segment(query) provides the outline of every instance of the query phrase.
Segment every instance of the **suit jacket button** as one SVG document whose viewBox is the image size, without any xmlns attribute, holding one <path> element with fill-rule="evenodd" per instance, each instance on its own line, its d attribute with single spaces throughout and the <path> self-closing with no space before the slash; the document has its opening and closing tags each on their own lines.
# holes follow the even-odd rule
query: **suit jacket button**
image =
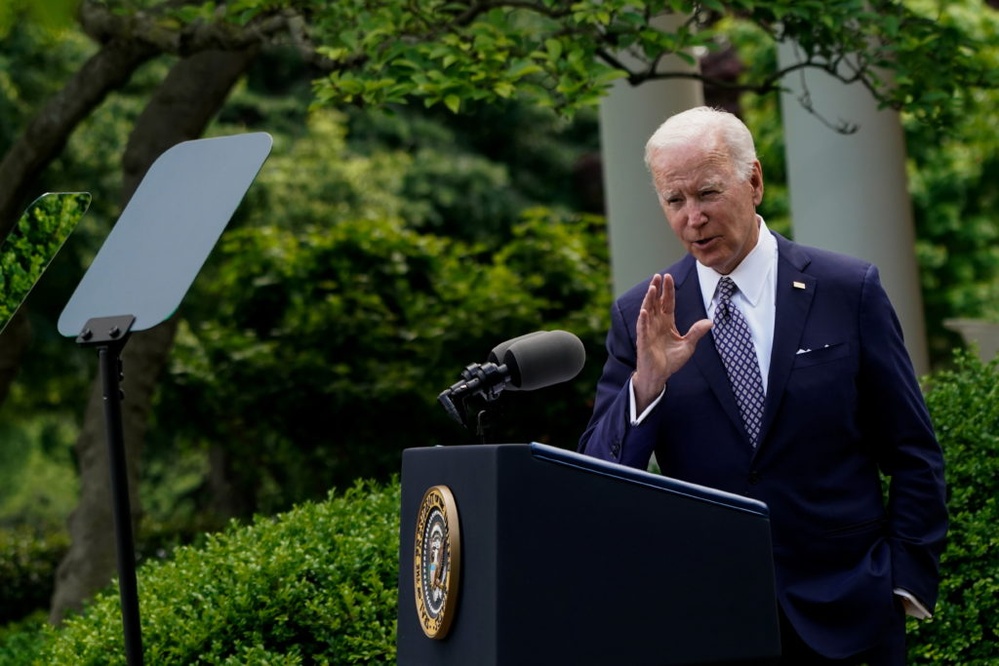
<svg viewBox="0 0 999 666">
<path fill-rule="evenodd" d="M 621 449 L 620 442 L 614 442 L 611 447 L 611 452 L 615 457 L 619 455 Z"/>
<path fill-rule="evenodd" d="M 749 482 L 752 486 L 758 484 L 761 480 L 760 474 L 756 471 L 752 471 L 749 476 Z"/>
</svg>

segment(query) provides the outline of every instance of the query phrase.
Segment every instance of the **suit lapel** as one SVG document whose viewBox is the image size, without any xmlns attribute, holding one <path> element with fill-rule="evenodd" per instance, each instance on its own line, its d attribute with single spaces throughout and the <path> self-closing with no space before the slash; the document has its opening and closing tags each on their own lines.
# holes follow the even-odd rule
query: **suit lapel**
<svg viewBox="0 0 999 666">
<path fill-rule="evenodd" d="M 749 436 L 745 429 L 727 373 L 715 346 L 713 336 L 709 333 L 697 345 L 692 360 L 712 390 L 727 416 L 745 437 L 749 446 Z M 673 274 L 676 290 L 676 306 L 675 317 L 677 329 L 684 335 L 696 321 L 707 318 L 694 260 L 688 254 L 679 269 Z"/>
<path fill-rule="evenodd" d="M 760 440 L 762 444 L 774 422 L 794 361 L 817 286 L 815 277 L 802 272 L 810 261 L 805 251 L 775 233 L 778 243 L 778 257 L 774 337 Z"/>
</svg>

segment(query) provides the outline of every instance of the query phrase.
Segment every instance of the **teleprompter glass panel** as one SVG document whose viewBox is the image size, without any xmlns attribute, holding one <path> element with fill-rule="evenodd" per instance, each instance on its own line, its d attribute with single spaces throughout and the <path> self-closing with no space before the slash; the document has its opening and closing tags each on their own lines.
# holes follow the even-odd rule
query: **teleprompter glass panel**
<svg viewBox="0 0 999 666">
<path fill-rule="evenodd" d="M 128 315 L 135 316 L 132 331 L 145 330 L 169 318 L 176 310 L 270 152 L 273 140 L 269 134 L 260 132 L 182 142 L 163 153 L 151 166 L 61 314 L 57 327 L 63 336 L 78 336 L 90 319 Z"/>
<path fill-rule="evenodd" d="M 45 193 L 30 205 L 0 246 L 0 333 L 4 330 L 52 260 L 89 208 L 92 196 L 85 192 L 69 193 Z"/>
</svg>

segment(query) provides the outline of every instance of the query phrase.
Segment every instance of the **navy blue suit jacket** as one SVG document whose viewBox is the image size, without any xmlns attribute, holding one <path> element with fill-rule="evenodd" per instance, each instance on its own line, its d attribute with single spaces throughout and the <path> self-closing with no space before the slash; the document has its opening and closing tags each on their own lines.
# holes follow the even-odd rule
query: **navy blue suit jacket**
<svg viewBox="0 0 999 666">
<path fill-rule="evenodd" d="M 815 650 L 832 658 L 848 657 L 878 644 L 892 618 L 894 587 L 907 589 L 932 610 L 937 597 L 939 560 L 947 525 L 942 456 L 894 312 L 873 264 L 793 243 L 779 236 L 775 330 L 760 444 L 754 449 L 744 428 L 727 376 L 710 334 L 700 341 L 691 360 L 669 379 L 666 395 L 640 425 L 630 425 L 628 380 L 636 364 L 635 325 L 648 283 L 639 284 L 616 301 L 607 340 L 608 358 L 598 385 L 593 415 L 578 450 L 597 457 L 645 469 L 653 452 L 664 475 L 762 500 L 770 510 L 779 603 L 803 639 Z M 668 269 L 676 284 L 676 328 L 685 333 L 694 322 L 706 316 L 693 257 L 687 256 Z M 881 473 L 890 479 L 889 501 L 885 504 Z"/>
</svg>

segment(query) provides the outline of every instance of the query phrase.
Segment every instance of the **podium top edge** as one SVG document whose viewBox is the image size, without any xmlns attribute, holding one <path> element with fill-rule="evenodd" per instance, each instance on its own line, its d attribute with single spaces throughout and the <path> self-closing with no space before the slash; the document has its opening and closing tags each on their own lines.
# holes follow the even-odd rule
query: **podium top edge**
<svg viewBox="0 0 999 666">
<path fill-rule="evenodd" d="M 433 449 L 496 450 L 510 450 L 546 463 L 561 465 L 585 472 L 645 486 L 658 491 L 682 496 L 699 501 L 752 514 L 769 519 L 769 508 L 764 502 L 737 494 L 630 467 L 572 451 L 536 442 L 530 443 L 477 444 L 429 448 Z M 422 450 L 427 448 L 405 449 L 404 454 Z"/>
<path fill-rule="evenodd" d="M 666 492 L 682 495 L 694 499 L 759 515 L 763 517 L 769 517 L 769 508 L 764 502 L 725 491 L 634 468 L 575 452 L 535 442 L 530 444 L 531 453 L 536 458 L 601 475 L 619 478 Z"/>
</svg>

